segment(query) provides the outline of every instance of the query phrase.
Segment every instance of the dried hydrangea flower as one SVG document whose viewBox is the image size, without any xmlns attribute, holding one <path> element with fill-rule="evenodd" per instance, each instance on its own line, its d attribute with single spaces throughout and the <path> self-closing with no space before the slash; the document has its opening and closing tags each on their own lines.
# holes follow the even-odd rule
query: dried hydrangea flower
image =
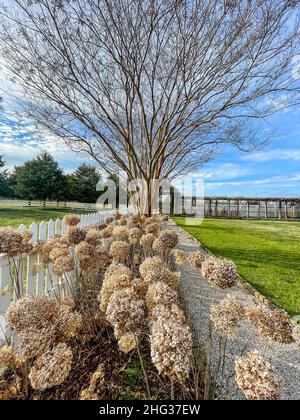
<svg viewBox="0 0 300 420">
<path fill-rule="evenodd" d="M 102 238 L 108 238 L 112 235 L 114 228 L 112 225 L 110 225 L 108 226 L 101 231 L 101 234 Z"/>
<path fill-rule="evenodd" d="M 129 230 L 127 227 L 121 226 L 115 226 L 113 230 L 112 235 L 116 240 L 125 241 L 128 239 Z"/>
<path fill-rule="evenodd" d="M 99 391 L 101 392 L 103 389 L 105 385 L 105 373 L 104 366 L 101 362 L 101 364 L 99 364 L 96 370 L 91 377 L 89 387 L 86 388 L 82 390 L 80 396 L 79 400 L 96 400 L 100 399 L 98 395 Z"/>
<path fill-rule="evenodd" d="M 68 214 L 70 215 L 65 215 L 63 220 L 63 224 L 65 224 L 67 226 L 72 227 L 77 226 L 80 222 L 80 217 L 78 215 L 72 214 Z"/>
<path fill-rule="evenodd" d="M 156 268 L 160 268 L 163 264 L 163 262 L 161 258 L 157 256 L 153 257 L 149 257 L 144 260 L 141 264 L 139 268 L 140 273 L 143 278 L 146 276 L 149 271 L 154 269 Z"/>
<path fill-rule="evenodd" d="M 150 284 L 154 282 L 163 282 L 167 284 L 172 288 L 174 289 L 178 289 L 180 282 L 180 273 L 178 272 L 173 272 L 163 265 L 159 266 L 161 267 L 156 267 L 152 269 L 149 269 L 147 273 L 143 278 L 146 283 Z"/>
<path fill-rule="evenodd" d="M 238 301 L 235 297 L 229 295 L 219 303 L 213 306 L 211 310 L 210 318 L 212 321 L 215 328 L 223 335 L 230 338 L 234 338 L 237 334 L 236 329 L 239 323 L 245 316 L 245 310 L 243 304 Z"/>
<path fill-rule="evenodd" d="M 175 247 L 178 243 L 178 235 L 174 232 L 170 230 L 165 230 L 161 232 L 158 237 L 159 239 L 166 248 L 170 249 Z"/>
<path fill-rule="evenodd" d="M 152 234 L 157 235 L 159 233 L 160 229 L 160 227 L 158 223 L 151 223 L 146 226 L 145 230 L 147 234 Z"/>
<path fill-rule="evenodd" d="M 64 343 L 60 343 L 52 349 L 47 351 L 34 362 L 29 374 L 29 378 L 33 389 L 41 391 L 62 384 L 67 378 L 70 372 L 72 364 L 73 356 L 71 349 Z"/>
<path fill-rule="evenodd" d="M 114 328 L 115 336 L 119 338 L 126 333 L 131 332 L 138 332 L 145 316 L 145 304 L 144 299 L 140 297 L 132 287 L 123 288 L 115 290 L 111 296 L 106 311 L 106 318 L 111 323 Z"/>
<path fill-rule="evenodd" d="M 53 248 L 50 253 L 49 255 L 49 259 L 52 263 L 53 262 L 57 259 L 63 257 L 70 256 L 70 248 L 66 246 L 58 246 L 54 248 Z"/>
<path fill-rule="evenodd" d="M 192 350 L 192 338 L 190 329 L 185 319 L 183 312 L 178 306 L 173 304 L 171 307 L 163 305 L 159 305 L 155 307 L 152 316 L 150 327 L 151 358 L 160 375 L 167 376 L 175 382 L 183 383 L 189 376 L 191 366 Z"/>
<path fill-rule="evenodd" d="M 253 350 L 245 357 L 240 358 L 235 362 L 236 380 L 238 385 L 245 395 L 248 400 L 278 400 L 281 398 L 282 390 L 282 381 L 274 372 L 269 363 L 260 356 L 257 350 Z"/>
<path fill-rule="evenodd" d="M 183 265 L 185 262 L 185 256 L 184 252 L 180 251 L 182 250 L 175 249 L 173 251 L 172 249 L 172 254 L 175 258 L 176 262 L 176 264 L 181 265 Z"/>
<path fill-rule="evenodd" d="M 95 247 L 99 245 L 101 242 L 102 238 L 102 234 L 98 230 L 94 229 L 89 229 L 86 234 L 85 241 Z"/>
<path fill-rule="evenodd" d="M 142 235 L 142 231 L 137 227 L 134 227 L 129 229 L 128 238 L 129 242 L 131 245 L 135 245 L 138 244 Z"/>
<path fill-rule="evenodd" d="M 121 264 L 117 264 L 113 263 L 108 268 L 105 273 L 103 282 L 101 290 L 98 299 L 100 303 L 100 307 L 101 311 L 105 312 L 107 308 L 108 303 L 113 292 L 117 289 L 125 287 L 130 287 L 132 283 L 132 274 L 129 268 Z"/>
<path fill-rule="evenodd" d="M 130 253 L 130 248 L 128 243 L 124 241 L 116 241 L 111 244 L 111 246 L 109 252 L 110 257 L 117 261 L 123 261 L 127 259 L 129 257 Z"/>
<path fill-rule="evenodd" d="M 213 257 L 209 257 L 209 258 L 205 260 L 202 264 L 201 270 L 203 277 L 211 283 L 213 287 L 218 288 L 224 289 L 232 287 L 235 285 L 237 278 L 236 266 L 233 262 Z"/>
<path fill-rule="evenodd" d="M 169 216 L 167 215 L 161 215 L 160 218 L 161 223 L 162 222 L 166 222 L 169 221 Z"/>
<path fill-rule="evenodd" d="M 69 245 L 76 245 L 85 240 L 87 233 L 86 231 L 77 227 L 71 227 L 64 236 L 64 237 L 67 241 Z"/>
<path fill-rule="evenodd" d="M 127 220 L 125 216 L 122 216 L 118 221 L 118 225 L 123 226 L 127 225 Z"/>
<path fill-rule="evenodd" d="M 170 305 L 178 303 L 178 296 L 176 292 L 170 287 L 166 284 L 162 282 L 156 282 L 149 285 L 148 290 L 146 296 L 146 305 L 151 312 L 155 306 L 160 305 L 170 306 Z"/>
<path fill-rule="evenodd" d="M 250 309 L 247 313 L 248 318 L 256 327 L 263 338 L 272 340 L 288 344 L 294 341 L 293 332 L 294 326 L 289 316 L 282 311 L 278 309 L 272 309 L 265 307 L 259 307 Z"/>
<path fill-rule="evenodd" d="M 155 236 L 152 234 L 143 234 L 141 237 L 140 241 L 140 245 L 145 248 L 151 249 L 154 241 L 155 240 Z"/>
<path fill-rule="evenodd" d="M 141 222 L 141 216 L 139 215 L 133 215 L 129 216 L 128 220 L 128 224 L 134 226 L 139 226 L 139 225 Z"/>
<path fill-rule="evenodd" d="M 13 257 L 22 253 L 23 251 L 22 247 L 24 246 L 24 241 L 23 243 L 24 238 L 22 234 L 22 231 L 18 231 L 14 229 L 8 228 L 0 228 L 0 253 L 6 254 L 11 257 Z"/>
<path fill-rule="evenodd" d="M 80 256 L 85 256 L 87 255 L 91 257 L 94 257 L 95 253 L 95 247 L 90 243 L 86 241 L 83 241 L 77 245 L 75 249 L 77 255 Z"/>
<path fill-rule="evenodd" d="M 196 268 L 200 268 L 201 270 L 202 264 L 209 256 L 208 253 L 201 248 L 201 249 L 198 250 L 189 254 L 189 261 L 192 266 Z"/>
<path fill-rule="evenodd" d="M 162 241 L 158 238 L 156 238 L 153 243 L 152 247 L 154 251 L 160 254 L 163 254 L 167 249 Z"/>
<path fill-rule="evenodd" d="M 59 317 L 53 325 L 55 332 L 55 338 L 56 342 L 63 342 L 68 341 L 76 335 L 82 328 L 83 323 L 82 320 L 82 316 L 77 312 L 73 312 L 69 302 L 61 304 L 59 313 Z"/>
<path fill-rule="evenodd" d="M 137 344 L 136 339 L 133 333 L 129 332 L 130 333 L 126 333 L 123 335 L 118 339 L 118 343 L 119 349 L 123 352 L 127 354 L 128 353 L 134 349 L 136 348 Z"/>
<path fill-rule="evenodd" d="M 26 296 L 10 304 L 6 315 L 9 324 L 14 330 L 18 332 L 28 328 L 28 326 L 33 325 L 39 328 L 47 327 L 59 318 L 60 305 L 56 300 L 45 296 Z"/>
<path fill-rule="evenodd" d="M 27 328 L 18 333 L 17 339 L 16 352 L 19 356 L 25 358 L 26 360 L 34 358 L 43 354 L 55 343 L 56 337 L 56 331 L 53 325 L 48 325 L 43 328 L 39 328 L 33 325 L 29 325 Z"/>
<path fill-rule="evenodd" d="M 12 347 L 10 347 L 5 345 L 1 347 L 0 348 L 0 366 L 12 369 L 16 369 L 20 368 L 24 364 L 26 360 L 22 357 L 17 354 Z"/>
<path fill-rule="evenodd" d="M 109 224 L 110 224 L 114 221 L 113 217 L 107 217 L 106 219 L 106 223 Z"/>
<path fill-rule="evenodd" d="M 58 258 L 53 262 L 52 266 L 52 270 L 54 274 L 60 277 L 64 275 L 66 273 L 73 271 L 75 267 L 75 263 L 73 257 L 69 256 L 63 256 Z"/>
</svg>

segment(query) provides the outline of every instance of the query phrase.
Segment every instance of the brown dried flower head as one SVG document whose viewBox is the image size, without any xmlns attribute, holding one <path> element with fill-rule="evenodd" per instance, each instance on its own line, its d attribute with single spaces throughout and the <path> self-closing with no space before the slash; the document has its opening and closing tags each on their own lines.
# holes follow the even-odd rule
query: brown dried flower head
<svg viewBox="0 0 300 420">
<path fill-rule="evenodd" d="M 9 228 L 0 228 L 0 253 L 6 254 L 11 257 L 27 252 L 26 247 L 28 243 L 24 242 L 24 237 L 21 231 Z"/>
<path fill-rule="evenodd" d="M 161 232 L 158 237 L 159 239 L 166 248 L 170 249 L 176 247 L 176 246 L 178 243 L 178 235 L 174 232 L 170 230 L 165 230 Z"/>
<path fill-rule="evenodd" d="M 64 343 L 61 343 L 46 352 L 35 361 L 30 371 L 29 376 L 32 388 L 41 391 L 62 384 L 67 378 L 70 372 L 72 364 L 73 356 L 71 349 Z"/>
<path fill-rule="evenodd" d="M 260 335 L 265 339 L 269 340 L 270 339 L 279 342 L 288 344 L 294 342 L 294 338 L 293 333 L 294 326 L 289 316 L 282 311 L 278 309 L 272 309 L 265 307 L 260 306 L 260 307 L 250 309 L 247 313 L 248 318 L 258 330 Z"/>
<path fill-rule="evenodd" d="M 86 388 L 82 390 L 80 396 L 79 400 L 96 400 L 101 399 L 100 396 L 102 392 L 105 385 L 105 371 L 103 363 L 99 364 L 96 370 L 91 377 L 89 387 Z"/>
<path fill-rule="evenodd" d="M 218 288 L 224 289 L 233 287 L 235 285 L 237 278 L 236 266 L 233 262 L 213 257 L 209 257 L 209 258 L 205 260 L 202 264 L 201 270 L 203 277 L 207 279 L 211 283 L 213 287 Z"/>
<path fill-rule="evenodd" d="M 146 296 L 146 305 L 151 312 L 157 305 L 162 305 L 169 306 L 173 304 L 178 304 L 178 296 L 175 290 L 174 290 L 165 283 L 161 282 L 156 282 L 149 285 L 148 290 Z"/>
<path fill-rule="evenodd" d="M 140 297 L 132 287 L 128 287 L 114 291 L 110 298 L 107 308 L 106 313 L 107 320 L 111 323 L 114 328 L 116 338 L 119 338 L 129 332 L 138 333 L 145 316 L 145 304 L 144 299 Z"/>
<path fill-rule="evenodd" d="M 147 234 L 152 234 L 157 235 L 159 233 L 160 229 L 160 227 L 158 223 L 151 223 L 146 226 L 145 230 Z"/>
<path fill-rule="evenodd" d="M 140 241 L 140 245 L 143 247 L 147 249 L 151 249 L 154 241 L 155 240 L 155 236 L 152 234 L 143 234 L 141 237 Z"/>
<path fill-rule="evenodd" d="M 65 215 L 63 222 L 66 226 L 71 227 L 77 226 L 80 222 L 80 216 L 73 214 L 68 214 L 70 215 Z"/>
<path fill-rule="evenodd" d="M 129 229 L 128 239 L 130 244 L 133 245 L 134 245 L 138 244 L 142 235 L 142 231 L 137 227 L 134 227 Z"/>
<path fill-rule="evenodd" d="M 111 244 L 111 246 L 109 252 L 110 257 L 117 261 L 122 261 L 126 260 L 129 256 L 130 252 L 130 248 L 128 243 L 124 241 L 116 241 Z"/>
<path fill-rule="evenodd" d="M 167 249 L 163 242 L 158 238 L 156 238 L 153 243 L 153 245 L 152 247 L 154 251 L 160 254 L 163 254 Z"/>
<path fill-rule="evenodd" d="M 127 354 L 128 353 L 134 349 L 136 348 L 137 344 L 135 337 L 135 336 L 133 333 L 129 332 L 130 333 L 126 333 L 119 338 L 118 343 L 119 349 L 123 352 Z"/>
<path fill-rule="evenodd" d="M 248 400 L 278 400 L 281 398 L 282 390 L 282 381 L 274 372 L 269 363 L 260 356 L 257 350 L 253 350 L 245 357 L 240 358 L 235 362 L 236 380 L 238 385 L 245 395 Z"/>
<path fill-rule="evenodd" d="M 108 226 L 101 231 L 101 234 L 102 238 L 107 238 L 111 237 L 114 229 L 114 226 L 110 225 Z"/>
<path fill-rule="evenodd" d="M 58 258 L 54 261 L 52 265 L 52 269 L 53 273 L 60 277 L 69 272 L 73 271 L 75 267 L 75 263 L 73 257 L 69 256 L 63 256 Z"/>
<path fill-rule="evenodd" d="M 85 230 L 75 227 L 70 227 L 68 231 L 64 236 L 64 237 L 69 245 L 76 245 L 85 240 L 87 233 Z"/>
<path fill-rule="evenodd" d="M 102 236 L 101 232 L 99 230 L 95 229 L 89 229 L 86 234 L 85 241 L 95 247 L 101 244 Z"/>
<path fill-rule="evenodd" d="M 160 375 L 167 376 L 174 381 L 182 383 L 188 378 L 191 366 L 192 350 L 192 338 L 190 329 L 181 310 L 177 305 L 173 304 L 171 307 L 163 305 L 159 305 L 154 308 L 152 317 L 150 333 L 151 355 L 152 361 Z"/>
<path fill-rule="evenodd" d="M 5 345 L 0 348 L 0 366 L 12 369 L 17 369 L 24 365 L 24 364 L 26 360 L 17 354 L 12 347 L 10 347 Z"/>
<path fill-rule="evenodd" d="M 198 250 L 189 254 L 189 261 L 192 266 L 196 268 L 200 268 L 201 270 L 202 264 L 209 256 L 206 251 L 205 252 L 202 248 Z"/>
<path fill-rule="evenodd" d="M 114 291 L 118 289 L 129 287 L 132 285 L 132 274 L 129 268 L 121 264 L 112 263 L 107 269 L 105 273 L 103 282 L 101 290 L 98 299 L 100 303 L 100 307 L 101 311 L 106 312 L 107 306 L 111 296 Z"/>
<path fill-rule="evenodd" d="M 173 249 L 175 250 L 172 250 L 172 254 L 175 258 L 176 264 L 181 265 L 183 265 L 185 262 L 185 255 L 183 251 L 177 249 Z"/>
<path fill-rule="evenodd" d="M 109 224 L 111 224 L 114 220 L 114 218 L 113 217 L 109 217 L 106 219 L 106 223 Z"/>
<path fill-rule="evenodd" d="M 163 262 L 161 258 L 157 256 L 153 257 L 149 257 L 144 260 L 141 264 L 139 268 L 140 273 L 143 278 L 146 276 L 149 271 L 154 269 L 156 268 L 160 268 L 163 264 Z"/>
<path fill-rule="evenodd" d="M 121 226 L 115 226 L 113 230 L 112 235 L 116 240 L 125 241 L 128 239 L 129 231 L 127 227 Z"/>
<path fill-rule="evenodd" d="M 236 337 L 238 324 L 245 316 L 245 310 L 243 304 L 238 301 L 235 297 L 229 295 L 219 303 L 212 307 L 210 317 L 216 330 L 220 332 L 223 335 L 229 338 L 233 338 Z"/>
</svg>

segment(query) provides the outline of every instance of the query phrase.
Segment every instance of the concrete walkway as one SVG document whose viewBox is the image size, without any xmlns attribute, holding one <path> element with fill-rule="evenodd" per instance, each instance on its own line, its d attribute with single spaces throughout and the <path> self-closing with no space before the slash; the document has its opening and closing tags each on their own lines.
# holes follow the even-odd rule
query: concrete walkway
<svg viewBox="0 0 300 420">
<path fill-rule="evenodd" d="M 220 350 L 225 356 L 225 365 L 219 368 L 220 342 L 220 336 L 213 333 L 213 347 L 211 367 L 212 373 L 217 389 L 218 399 L 245 399 L 235 383 L 234 360 L 241 355 L 252 349 L 257 349 L 263 357 L 269 360 L 275 371 L 283 378 L 284 384 L 283 399 L 294 400 L 300 400 L 300 346 L 295 344 L 288 345 L 272 342 L 267 343 L 261 340 L 255 330 L 246 323 L 239 330 L 239 337 L 232 341 L 228 341 L 225 350 Z M 225 290 L 213 289 L 206 280 L 202 277 L 199 269 L 194 269 L 188 263 L 178 268 L 181 272 L 181 297 L 195 337 L 195 342 L 202 348 L 207 345 L 208 336 L 210 307 L 227 296 L 228 294 L 233 295 L 248 307 L 252 306 L 258 303 L 257 299 L 242 285 L 238 285 L 233 288 Z M 179 248 L 188 254 L 199 249 L 199 244 L 195 239 L 181 228 L 170 222 L 166 228 L 176 231 L 179 235 Z"/>
</svg>

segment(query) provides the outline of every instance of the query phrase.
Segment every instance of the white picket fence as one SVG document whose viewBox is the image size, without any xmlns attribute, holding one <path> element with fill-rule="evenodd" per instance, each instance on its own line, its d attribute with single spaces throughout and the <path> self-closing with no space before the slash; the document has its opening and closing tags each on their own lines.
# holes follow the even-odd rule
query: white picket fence
<svg viewBox="0 0 300 420">
<path fill-rule="evenodd" d="M 25 294 L 32 295 L 54 295 L 57 288 L 63 287 L 64 280 L 58 278 L 51 272 L 49 268 L 44 269 L 39 264 L 36 271 L 35 266 L 41 262 L 40 256 L 26 255 L 22 255 L 12 261 L 6 255 L 0 254 L 0 347 L 5 341 L 5 339 L 9 334 L 6 321 L 6 312 L 11 302 L 17 300 L 19 297 L 15 290 L 19 290 L 21 296 Z M 55 221 L 51 220 L 48 222 L 43 221 L 38 226 L 35 222 L 28 228 L 32 233 L 33 237 L 32 241 L 52 239 L 55 235 L 59 235 L 65 233 L 67 229 L 62 220 L 58 219 Z M 79 226 L 83 228 L 94 224 L 103 223 L 110 213 L 106 211 L 96 213 L 84 214 L 80 216 L 81 220 Z M 25 225 L 20 225 L 18 229 L 24 229 Z M 14 290 L 13 294 L 8 291 Z"/>
</svg>

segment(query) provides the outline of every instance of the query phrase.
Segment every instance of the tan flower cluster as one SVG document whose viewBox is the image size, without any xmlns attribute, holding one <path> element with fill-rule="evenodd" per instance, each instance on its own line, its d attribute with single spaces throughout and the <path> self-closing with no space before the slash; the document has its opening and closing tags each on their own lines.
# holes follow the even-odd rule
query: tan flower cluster
<svg viewBox="0 0 300 420">
<path fill-rule="evenodd" d="M 160 254 L 163 254 L 167 249 L 163 243 L 159 238 L 155 238 L 155 239 L 153 243 L 152 247 L 154 251 Z"/>
<path fill-rule="evenodd" d="M 117 224 L 121 226 L 123 226 L 127 225 L 127 220 L 126 216 L 123 215 L 118 221 Z"/>
<path fill-rule="evenodd" d="M 154 241 L 155 240 L 155 236 L 152 234 L 143 234 L 141 237 L 140 241 L 140 245 L 144 248 L 149 249 L 151 249 Z"/>
<path fill-rule="evenodd" d="M 154 308 L 150 325 L 150 333 L 151 355 L 152 361 L 160 374 L 168 377 L 174 381 L 182 383 L 188 378 L 191 366 L 192 350 L 192 338 L 190 328 L 186 322 L 185 317 L 182 311 L 177 305 L 174 304 L 170 307 L 163 305 L 158 305 Z"/>
<path fill-rule="evenodd" d="M 81 316 L 77 313 L 73 312 L 69 302 L 60 304 L 54 299 L 44 296 L 39 297 L 23 297 L 16 302 L 11 304 L 7 312 L 7 319 L 9 324 L 18 334 L 17 346 L 16 350 L 19 355 L 26 358 L 32 358 L 40 355 L 47 349 L 56 343 L 66 341 L 73 337 L 80 329 L 82 324 Z"/>
<path fill-rule="evenodd" d="M 101 234 L 102 238 L 107 238 L 111 237 L 114 229 L 114 226 L 110 225 L 108 226 L 101 231 Z"/>
<path fill-rule="evenodd" d="M 72 366 L 73 354 L 70 348 L 64 343 L 60 343 L 47 351 L 38 358 L 36 360 L 30 370 L 29 377 L 32 387 L 37 390 L 42 391 L 48 388 L 59 385 L 66 380 L 70 372 Z"/>
<path fill-rule="evenodd" d="M 107 306 L 111 296 L 116 289 L 131 287 L 132 283 L 132 274 L 129 268 L 121 264 L 112 263 L 107 269 L 105 273 L 103 282 L 99 297 L 100 307 L 101 311 L 106 312 Z"/>
<path fill-rule="evenodd" d="M 68 214 L 70 215 L 65 215 L 63 222 L 66 226 L 71 227 L 77 226 L 80 222 L 80 217 L 78 215 L 72 214 Z"/>
<path fill-rule="evenodd" d="M 161 222 L 165 222 L 169 221 L 169 216 L 167 215 L 161 215 L 160 218 Z"/>
<path fill-rule="evenodd" d="M 252 350 L 248 355 L 237 360 L 235 364 L 236 380 L 239 387 L 244 393 L 248 400 L 278 400 L 281 398 L 282 390 L 282 381 L 274 372 L 269 363 L 260 357 L 257 350 Z"/>
<path fill-rule="evenodd" d="M 174 290 L 166 284 L 162 282 L 156 282 L 149 285 L 148 290 L 146 296 L 146 305 L 151 312 L 157 305 L 161 305 L 170 306 L 178 303 L 178 296 L 175 290 Z"/>
<path fill-rule="evenodd" d="M 96 370 L 91 377 L 89 387 L 83 389 L 80 395 L 80 400 L 99 400 L 102 392 L 105 385 L 105 373 L 104 366 L 101 362 L 101 364 L 99 364 Z"/>
<path fill-rule="evenodd" d="M 175 248 L 178 243 L 178 236 L 176 233 L 169 230 L 164 230 L 159 234 L 158 238 L 165 248 L 170 249 Z"/>
<path fill-rule="evenodd" d="M 217 304 L 212 307 L 210 317 L 216 330 L 220 332 L 221 334 L 230 338 L 236 337 L 237 333 L 237 328 L 238 324 L 245 316 L 245 310 L 243 304 L 238 301 L 235 297 L 229 295 L 218 304 Z"/>
<path fill-rule="evenodd" d="M 175 258 L 176 264 L 181 265 L 183 265 L 185 262 L 185 255 L 183 251 L 182 253 L 182 251 L 178 249 L 175 249 L 171 252 L 172 254 Z"/>
<path fill-rule="evenodd" d="M 128 353 L 137 347 L 137 341 L 134 334 L 131 332 L 130 332 L 122 335 L 118 340 L 118 345 L 120 350 L 125 353 Z"/>
<path fill-rule="evenodd" d="M 126 241 L 128 238 L 129 233 L 129 229 L 127 227 L 123 226 L 119 225 L 121 226 L 115 226 L 113 230 L 112 235 L 117 241 Z"/>
<path fill-rule="evenodd" d="M 33 235 L 29 231 L 25 230 L 17 230 L 10 228 L 0 228 L 0 253 L 6 254 L 10 257 L 14 257 L 18 255 L 23 253 L 27 253 L 31 251 L 33 247 L 30 241 Z"/>
<path fill-rule="evenodd" d="M 293 332 L 294 326 L 291 321 L 288 315 L 282 311 L 278 309 L 270 309 L 266 307 L 258 307 L 250 309 L 247 313 L 248 318 L 256 327 L 263 338 L 272 340 L 284 343 L 290 343 L 294 341 Z"/>
<path fill-rule="evenodd" d="M 129 242 L 131 245 L 135 245 L 138 244 L 142 235 L 142 231 L 137 227 L 134 227 L 129 229 L 128 238 Z"/>
<path fill-rule="evenodd" d="M 99 230 L 95 229 L 88 229 L 86 233 L 85 241 L 92 245 L 92 246 L 96 247 L 101 244 L 102 236 Z"/>
<path fill-rule="evenodd" d="M 56 258 L 53 262 L 52 267 L 53 273 L 60 277 L 64 275 L 64 274 L 72 271 L 75 267 L 75 263 L 73 258 L 69 255 L 65 256 L 63 256 Z"/>
<path fill-rule="evenodd" d="M 88 242 L 84 241 L 76 246 L 76 253 L 79 258 L 79 262 L 81 270 L 98 270 L 105 267 L 109 262 L 110 258 L 107 252 L 99 246 L 95 248 L 95 247 Z"/>
<path fill-rule="evenodd" d="M 114 259 L 116 261 L 125 261 L 123 260 L 129 259 L 128 258 L 130 254 L 130 248 L 128 243 L 124 241 L 116 241 L 111 244 L 111 246 L 109 252 L 110 257 Z"/>
<path fill-rule="evenodd" d="M 64 236 L 65 239 L 69 245 L 76 245 L 85 240 L 87 233 L 84 229 L 81 229 L 77 227 L 70 227 L 67 232 Z"/>
<path fill-rule="evenodd" d="M 205 260 L 202 264 L 201 270 L 203 277 L 211 283 L 213 287 L 218 288 L 224 289 L 232 287 L 235 285 L 237 278 L 237 274 L 235 265 L 233 262 L 213 257 L 209 257 L 209 258 Z"/>
<path fill-rule="evenodd" d="M 163 265 L 163 262 L 161 258 L 157 256 L 153 256 L 155 257 L 149 257 L 144 260 L 141 264 L 139 268 L 140 273 L 143 278 L 145 278 L 148 272 L 154 269 L 159 268 Z"/>
<path fill-rule="evenodd" d="M 158 223 L 151 223 L 146 226 L 145 231 L 148 234 L 152 234 L 157 235 L 159 233 L 160 229 L 160 227 Z"/>
<path fill-rule="evenodd" d="M 110 224 L 114 221 L 113 217 L 109 217 L 106 219 L 106 223 L 108 224 Z"/>
<path fill-rule="evenodd" d="M 129 216 L 127 224 L 131 226 L 136 226 L 138 227 L 141 223 L 142 222 L 141 217 L 140 215 L 134 215 L 136 214 Z"/>
<path fill-rule="evenodd" d="M 144 301 L 131 286 L 126 288 L 118 289 L 113 292 L 109 301 L 106 312 L 106 318 L 111 323 L 114 328 L 115 336 L 119 339 L 125 334 L 130 332 L 134 333 L 138 333 L 145 316 L 145 305 Z"/>
<path fill-rule="evenodd" d="M 189 261 L 192 266 L 196 268 L 200 268 L 201 270 L 202 264 L 209 256 L 206 251 L 205 252 L 202 248 L 198 250 L 189 254 Z"/>
<path fill-rule="evenodd" d="M 24 364 L 26 360 L 22 357 L 21 357 L 17 354 L 16 353 L 13 348 L 5 345 L 0 348 L 0 366 L 5 367 L 12 369 L 17 369 L 23 365 Z"/>
</svg>

